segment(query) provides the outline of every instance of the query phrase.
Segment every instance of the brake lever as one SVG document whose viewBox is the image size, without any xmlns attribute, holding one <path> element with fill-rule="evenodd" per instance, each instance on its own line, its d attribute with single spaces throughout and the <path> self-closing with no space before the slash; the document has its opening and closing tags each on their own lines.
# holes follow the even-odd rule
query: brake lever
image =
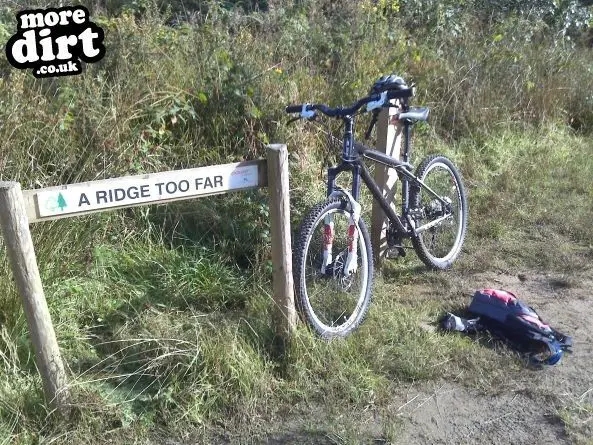
<svg viewBox="0 0 593 445">
<path fill-rule="evenodd" d="M 297 121 L 301 119 L 305 119 L 308 121 L 313 122 L 317 120 L 318 115 L 317 114 L 312 117 L 308 118 L 304 118 L 300 116 L 295 117 L 287 121 L 287 125 L 289 125 L 296 121 Z"/>
</svg>

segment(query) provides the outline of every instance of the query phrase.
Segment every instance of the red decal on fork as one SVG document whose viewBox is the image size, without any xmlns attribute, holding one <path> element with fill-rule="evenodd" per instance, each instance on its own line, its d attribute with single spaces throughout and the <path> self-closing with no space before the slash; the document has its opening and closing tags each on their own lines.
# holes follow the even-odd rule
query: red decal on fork
<svg viewBox="0 0 593 445">
<path fill-rule="evenodd" d="M 354 224 L 350 224 L 348 230 L 348 248 L 349 252 L 353 251 L 355 236 L 355 232 L 356 228 Z"/>
<path fill-rule="evenodd" d="M 325 224 L 324 231 L 324 244 L 325 246 L 332 245 L 333 243 L 334 236 L 333 229 L 333 224 Z"/>
</svg>

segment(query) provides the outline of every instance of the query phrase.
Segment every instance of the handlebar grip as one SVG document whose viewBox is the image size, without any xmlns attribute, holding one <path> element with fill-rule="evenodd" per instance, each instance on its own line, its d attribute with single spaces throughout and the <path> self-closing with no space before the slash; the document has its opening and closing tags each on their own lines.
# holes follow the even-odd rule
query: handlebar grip
<svg viewBox="0 0 593 445">
<path fill-rule="evenodd" d="M 302 105 L 289 105 L 291 106 L 287 106 L 285 110 L 287 114 L 288 113 L 300 113 L 302 110 Z"/>
</svg>

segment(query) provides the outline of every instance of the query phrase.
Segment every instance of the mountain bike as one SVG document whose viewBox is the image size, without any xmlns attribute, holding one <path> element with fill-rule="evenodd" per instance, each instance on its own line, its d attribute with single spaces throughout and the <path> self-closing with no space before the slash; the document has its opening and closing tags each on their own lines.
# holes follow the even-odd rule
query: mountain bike
<svg viewBox="0 0 593 445">
<path fill-rule="evenodd" d="M 361 217 L 360 190 L 362 180 L 387 217 L 386 236 L 388 247 L 401 255 L 405 254 L 404 240 L 409 238 L 419 258 L 430 268 L 440 270 L 448 269 L 458 257 L 466 235 L 468 214 L 466 194 L 460 173 L 451 160 L 441 155 L 426 156 L 415 170 L 409 162 L 411 147 L 411 129 L 416 122 L 428 120 L 429 108 L 409 107 L 409 99 L 415 95 L 415 87 L 407 84 L 400 76 L 383 76 L 374 84 L 368 97 L 362 98 L 349 107 L 332 108 L 324 104 L 306 104 L 287 106 L 285 112 L 299 114 L 293 120 L 300 119 L 315 120 L 321 113 L 329 117 L 341 119 L 343 123 L 342 155 L 340 164 L 327 169 L 327 200 L 314 206 L 303 220 L 293 251 L 294 259 L 293 264 L 297 307 L 302 317 L 322 338 L 345 337 L 358 327 L 365 317 L 370 306 L 374 271 L 373 251 L 367 226 Z M 355 141 L 354 136 L 354 117 L 365 112 L 372 112 L 372 118 L 365 136 L 368 139 L 377 121 L 380 110 L 393 106 L 392 99 L 399 99 L 397 118 L 403 125 L 403 147 L 401 161 Z M 401 214 L 397 214 L 384 197 L 380 186 L 376 183 L 364 162 L 365 158 L 396 170 L 401 186 Z M 336 177 L 343 172 L 352 172 L 352 186 L 350 191 L 336 185 Z"/>
</svg>

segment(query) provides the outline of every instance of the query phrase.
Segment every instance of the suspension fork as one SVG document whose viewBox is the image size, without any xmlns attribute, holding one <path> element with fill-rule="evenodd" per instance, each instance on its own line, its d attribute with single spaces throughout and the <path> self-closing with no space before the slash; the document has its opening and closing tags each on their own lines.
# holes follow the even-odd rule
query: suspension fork
<svg viewBox="0 0 593 445">
<path fill-rule="evenodd" d="M 343 271 L 344 275 L 348 276 L 356 272 L 357 268 L 359 231 L 357 227 L 361 212 L 361 206 L 357 201 L 360 191 L 360 165 L 342 164 L 340 166 L 328 169 L 328 198 L 336 197 L 340 198 L 344 197 L 348 200 L 350 209 L 347 237 L 348 243 L 348 251 Z M 334 260 L 332 251 L 334 236 L 335 238 L 333 215 L 329 214 L 324 217 L 323 258 L 321 269 L 321 274 L 327 273 L 327 268 Z M 335 177 L 342 171 L 351 169 L 353 172 L 352 193 L 349 192 L 335 185 Z"/>
<path fill-rule="evenodd" d="M 360 191 L 360 186 L 361 176 L 360 174 L 361 168 L 359 164 L 355 164 L 353 170 L 352 189 L 352 193 L 349 197 L 351 209 L 349 220 L 349 224 L 347 237 L 348 243 L 348 252 L 346 261 L 344 267 L 344 275 L 349 276 L 357 271 L 358 245 L 359 230 L 357 228 L 361 213 L 361 206 L 358 202 Z"/>
<path fill-rule="evenodd" d="M 332 214 L 329 214 L 324 217 L 323 251 L 323 257 L 321 267 L 321 273 L 326 275 L 327 267 L 333 263 L 333 256 L 332 252 L 334 236 L 334 223 Z M 327 193 L 328 199 L 332 197 L 336 189 L 335 179 L 339 173 L 346 170 L 346 165 L 342 164 L 336 167 L 331 167 L 328 169 L 327 188 Z"/>
<path fill-rule="evenodd" d="M 325 275 L 328 267 L 333 261 L 332 249 L 333 245 L 334 235 L 334 228 L 333 215 L 329 214 L 325 216 L 324 221 L 323 249 L 323 258 L 321 266 L 321 273 Z"/>
</svg>

